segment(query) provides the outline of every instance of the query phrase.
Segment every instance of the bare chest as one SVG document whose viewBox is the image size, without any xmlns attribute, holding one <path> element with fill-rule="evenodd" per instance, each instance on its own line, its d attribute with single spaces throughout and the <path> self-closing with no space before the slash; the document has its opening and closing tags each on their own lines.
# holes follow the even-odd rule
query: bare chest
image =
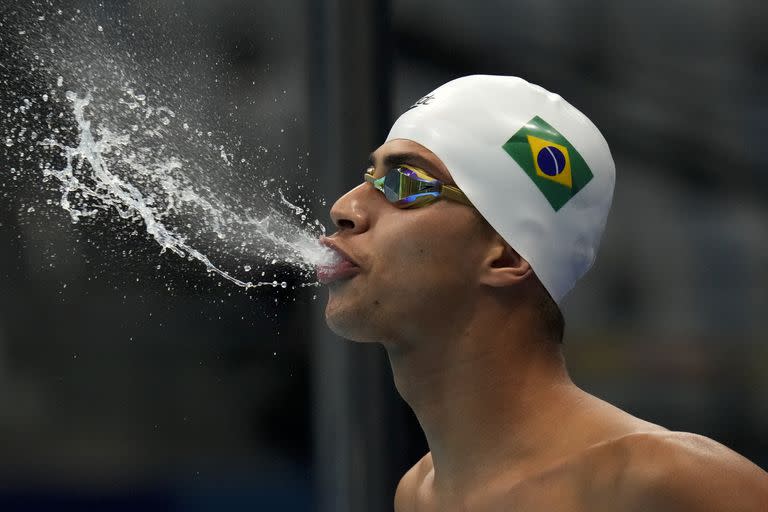
<svg viewBox="0 0 768 512">
<path fill-rule="evenodd" d="M 517 482 L 502 479 L 466 497 L 458 497 L 438 499 L 422 491 L 414 502 L 413 512 L 595 512 L 614 512 L 621 509 L 615 495 L 611 496 L 610 490 L 596 483 L 588 468 L 565 467 Z"/>
</svg>

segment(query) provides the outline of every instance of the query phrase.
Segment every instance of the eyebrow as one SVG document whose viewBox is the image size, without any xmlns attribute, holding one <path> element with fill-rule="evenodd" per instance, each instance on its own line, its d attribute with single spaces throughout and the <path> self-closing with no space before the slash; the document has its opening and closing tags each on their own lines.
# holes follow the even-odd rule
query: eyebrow
<svg viewBox="0 0 768 512">
<path fill-rule="evenodd" d="M 434 164 L 419 154 L 411 152 L 397 152 L 386 155 L 381 162 L 383 166 L 388 168 L 403 164 L 410 164 L 423 169 L 436 178 L 448 184 L 452 183 L 451 179 L 438 169 L 435 168 Z M 370 164 L 375 167 L 377 166 L 377 160 L 375 154 L 371 153 L 369 157 Z"/>
</svg>

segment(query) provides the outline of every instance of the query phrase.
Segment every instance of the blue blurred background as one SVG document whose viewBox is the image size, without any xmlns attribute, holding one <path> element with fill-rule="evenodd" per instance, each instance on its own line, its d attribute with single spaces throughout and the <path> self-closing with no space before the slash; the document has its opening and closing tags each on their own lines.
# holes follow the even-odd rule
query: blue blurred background
<svg viewBox="0 0 768 512">
<path fill-rule="evenodd" d="M 706 434 L 768 469 L 768 344 L 768 145 L 762 140 L 768 129 L 768 5 L 758 1 L 498 0 L 247 1 L 243 0 L 3 2 L 0 6 L 0 74 L 8 72 L 26 22 L 41 13 L 82 11 L 84 31 L 103 24 L 107 35 L 96 58 L 131 47 L 138 66 L 149 70 L 186 62 L 184 93 L 193 97 L 196 117 L 247 145 L 268 147 L 271 155 L 253 175 L 284 175 L 300 180 L 307 164 L 315 190 L 329 201 L 359 181 L 368 153 L 382 141 L 391 122 L 419 97 L 451 78 L 471 73 L 516 74 L 559 93 L 596 122 L 612 147 L 618 171 L 614 205 L 595 267 L 565 301 L 566 355 L 574 381 L 585 389 L 641 417 L 673 429 Z M 428 450 L 416 420 L 395 392 L 384 351 L 333 338 L 322 326 L 323 290 L 239 290 L 206 277 L 198 265 L 157 251 L 149 238 L 116 236 L 135 229 L 119 223 L 72 225 L 63 211 L 28 212 L 29 201 L 56 196 L 34 176 L 17 182 L 2 172 L 20 158 L 8 148 L 0 155 L 0 459 L 0 506 L 3 510 L 354 511 L 389 511 L 399 477 Z M 37 87 L 33 74 L 12 80 L 21 93 Z M 331 229 L 326 210 L 312 212 Z"/>
</svg>

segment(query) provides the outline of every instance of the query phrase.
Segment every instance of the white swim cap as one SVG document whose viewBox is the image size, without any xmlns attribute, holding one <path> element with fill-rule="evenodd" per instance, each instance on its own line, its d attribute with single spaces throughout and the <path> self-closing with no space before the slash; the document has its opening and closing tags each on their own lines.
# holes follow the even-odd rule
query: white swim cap
<svg viewBox="0 0 768 512">
<path fill-rule="evenodd" d="M 460 78 L 447 83 L 420 99 L 394 123 L 386 140 L 407 139 L 423 145 L 442 160 L 457 184 L 489 223 L 530 265 L 557 304 L 593 264 L 612 201 L 615 179 L 615 167 L 607 143 L 595 125 L 583 114 L 559 96 L 517 77 L 475 75 Z"/>
</svg>

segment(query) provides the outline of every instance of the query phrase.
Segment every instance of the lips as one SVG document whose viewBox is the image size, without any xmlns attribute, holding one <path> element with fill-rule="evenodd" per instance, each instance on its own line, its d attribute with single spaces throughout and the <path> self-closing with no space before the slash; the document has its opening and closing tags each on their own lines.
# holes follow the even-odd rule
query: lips
<svg viewBox="0 0 768 512">
<path fill-rule="evenodd" d="M 344 279 L 350 278 L 359 273 L 360 268 L 348 261 L 345 260 L 337 264 L 330 266 L 317 267 L 317 278 L 320 283 L 326 285 Z"/>
<path fill-rule="evenodd" d="M 341 280 L 348 279 L 359 273 L 360 268 L 354 261 L 331 240 L 323 237 L 319 242 L 334 251 L 338 257 L 331 263 L 316 266 L 317 279 L 320 283 L 325 285 L 333 283 Z"/>
</svg>

